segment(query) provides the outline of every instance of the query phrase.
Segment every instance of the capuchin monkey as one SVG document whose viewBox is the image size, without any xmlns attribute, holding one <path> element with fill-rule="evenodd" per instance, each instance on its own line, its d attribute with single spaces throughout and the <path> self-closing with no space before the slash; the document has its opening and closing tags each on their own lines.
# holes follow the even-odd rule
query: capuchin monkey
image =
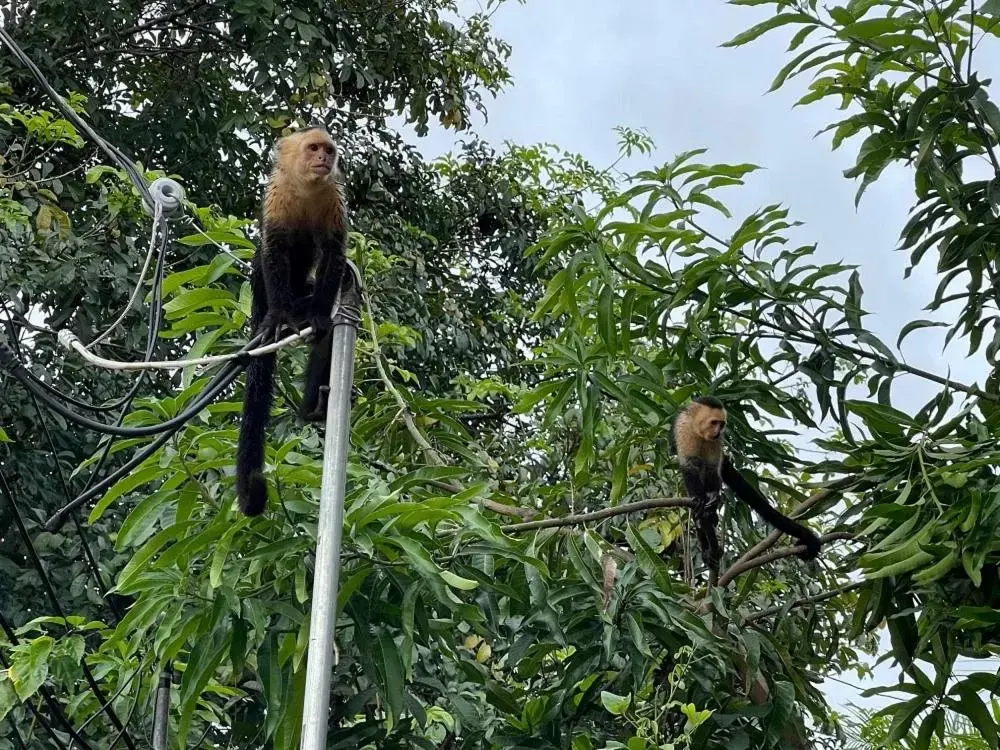
<svg viewBox="0 0 1000 750">
<path fill-rule="evenodd" d="M 346 269 L 346 208 L 341 188 L 337 145 L 323 128 L 311 127 L 278 140 L 274 147 L 272 171 L 267 183 L 261 211 L 261 240 L 251 265 L 251 327 L 276 340 L 283 325 L 298 332 L 303 322 L 313 327 L 313 341 L 308 365 L 301 414 L 308 421 L 323 421 L 326 406 L 320 390 L 328 381 L 331 352 L 331 312 Z M 261 515 L 267 504 L 267 483 L 262 471 L 265 451 L 265 433 L 272 403 L 275 353 L 250 358 L 236 464 L 236 481 L 239 509 L 248 516 Z"/>
<path fill-rule="evenodd" d="M 814 559 L 820 551 L 822 541 L 812 531 L 776 510 L 734 467 L 723 449 L 723 436 L 726 426 L 727 414 L 722 402 L 711 396 L 697 398 L 676 417 L 672 433 L 673 441 L 687 492 L 694 502 L 693 513 L 701 552 L 709 571 L 710 585 L 715 585 L 722 554 L 716 531 L 719 496 L 723 484 L 727 485 L 736 497 L 751 507 L 769 523 L 782 532 L 796 538 L 807 549 L 798 555 L 804 560 Z"/>
</svg>

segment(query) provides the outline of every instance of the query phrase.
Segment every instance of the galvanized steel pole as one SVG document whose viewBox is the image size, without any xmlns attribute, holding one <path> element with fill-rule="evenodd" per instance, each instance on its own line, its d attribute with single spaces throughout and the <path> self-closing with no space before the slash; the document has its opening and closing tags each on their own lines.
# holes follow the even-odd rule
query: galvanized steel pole
<svg viewBox="0 0 1000 750">
<path fill-rule="evenodd" d="M 171 665 L 168 661 L 160 675 L 154 705 L 154 712 L 152 744 L 153 750 L 167 750 L 168 742 L 169 711 L 170 703 L 170 694 L 173 672 Z"/>
<path fill-rule="evenodd" d="M 325 434 L 325 444 L 315 570 L 312 593 L 310 627 L 300 749 L 305 750 L 325 750 L 333 659 L 348 449 L 350 444 L 350 414 L 356 337 L 361 318 L 361 275 L 349 260 L 343 284 L 333 311 L 332 352 Z"/>
</svg>

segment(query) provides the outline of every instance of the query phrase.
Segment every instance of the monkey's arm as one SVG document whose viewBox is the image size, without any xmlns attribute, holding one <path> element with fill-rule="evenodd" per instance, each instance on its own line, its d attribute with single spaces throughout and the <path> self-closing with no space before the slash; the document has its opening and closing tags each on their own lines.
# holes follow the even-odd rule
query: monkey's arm
<svg viewBox="0 0 1000 750">
<path fill-rule="evenodd" d="M 317 337 L 323 335 L 330 325 L 331 310 L 342 282 L 346 265 L 346 233 L 342 230 L 335 230 L 318 238 L 320 260 L 316 272 L 309 310 L 310 319 Z"/>
<path fill-rule="evenodd" d="M 771 505 L 742 475 L 732 464 L 727 456 L 724 456 L 721 469 L 722 479 L 738 498 L 748 505 L 770 524 L 780 531 L 795 538 L 808 549 L 798 555 L 803 559 L 814 559 L 818 554 L 822 545 L 819 537 L 809 529 L 784 515 Z"/>
<path fill-rule="evenodd" d="M 266 327 L 272 328 L 277 338 L 277 328 L 282 324 L 287 324 L 297 331 L 298 327 L 294 319 L 294 302 L 291 289 L 291 237 L 288 231 L 265 224 L 260 251 L 262 272 L 267 301 Z"/>
</svg>

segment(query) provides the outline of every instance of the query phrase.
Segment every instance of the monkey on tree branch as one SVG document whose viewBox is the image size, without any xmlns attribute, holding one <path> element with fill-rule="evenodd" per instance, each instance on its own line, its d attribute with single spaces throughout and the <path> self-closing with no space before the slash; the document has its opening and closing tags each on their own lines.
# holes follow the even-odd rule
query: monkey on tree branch
<svg viewBox="0 0 1000 750">
<path fill-rule="evenodd" d="M 718 580 L 718 571 L 721 560 L 721 547 L 717 533 L 719 495 L 725 483 L 739 500 L 746 503 L 776 529 L 797 539 L 806 549 L 798 555 L 803 559 L 810 560 L 816 558 L 821 548 L 821 539 L 808 528 L 784 515 L 770 504 L 742 475 L 732 464 L 724 449 L 723 439 L 727 421 L 727 413 L 721 401 L 711 396 L 702 396 L 694 399 L 675 419 L 672 432 L 672 441 L 687 492 L 694 502 L 692 513 L 701 553 L 709 572 L 709 586 L 714 586 Z"/>
</svg>

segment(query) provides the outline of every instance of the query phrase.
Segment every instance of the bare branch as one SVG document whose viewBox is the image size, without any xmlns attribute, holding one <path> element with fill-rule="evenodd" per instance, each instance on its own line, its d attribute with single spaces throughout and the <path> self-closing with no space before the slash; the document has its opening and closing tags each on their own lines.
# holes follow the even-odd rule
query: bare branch
<svg viewBox="0 0 1000 750">
<path fill-rule="evenodd" d="M 718 585 L 724 587 L 739 575 L 753 569 L 763 566 L 780 559 L 796 555 L 806 550 L 805 544 L 786 547 L 781 547 L 768 554 L 750 559 L 736 562 L 720 577 Z M 821 537 L 821 542 L 825 544 L 833 541 L 854 539 L 854 535 L 848 532 L 835 532 Z"/>
<path fill-rule="evenodd" d="M 793 509 L 790 515 L 791 518 L 797 518 L 816 505 L 826 500 L 830 497 L 841 493 L 860 481 L 861 477 L 849 476 L 837 480 L 822 488 L 812 494 Z M 734 565 L 742 563 L 759 556 L 775 545 L 783 533 L 774 529 L 769 535 L 748 550 L 735 561 Z"/>
<path fill-rule="evenodd" d="M 828 600 L 860 588 L 868 583 L 867 581 L 859 581 L 814 596 L 801 598 L 788 604 L 764 609 L 750 615 L 743 620 L 743 624 L 750 624 L 764 618 L 779 614 L 786 609 L 792 609 L 803 605 L 816 603 Z"/>
<path fill-rule="evenodd" d="M 514 533 L 566 526 L 579 525 L 612 517 L 659 508 L 682 507 L 691 507 L 694 503 L 688 498 L 656 498 L 617 506 L 587 513 L 569 515 L 558 518 L 551 518 L 504 526 L 501 530 L 507 533 Z"/>
</svg>

